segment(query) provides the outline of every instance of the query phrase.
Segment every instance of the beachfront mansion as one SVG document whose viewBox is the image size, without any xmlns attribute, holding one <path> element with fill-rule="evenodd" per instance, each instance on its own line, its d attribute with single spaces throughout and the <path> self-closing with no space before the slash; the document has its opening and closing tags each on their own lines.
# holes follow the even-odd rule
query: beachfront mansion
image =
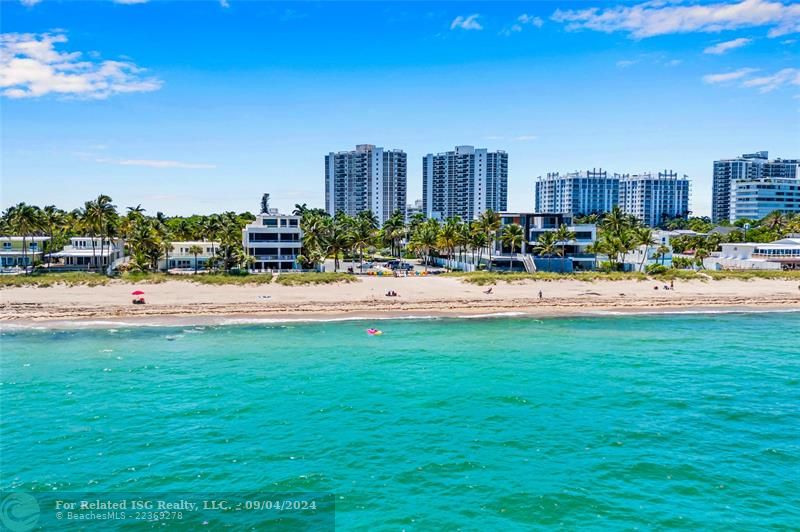
<svg viewBox="0 0 800 532">
<path fill-rule="evenodd" d="M 265 194 L 262 202 L 261 211 L 253 222 L 246 225 L 242 230 L 242 242 L 245 252 L 253 258 L 253 263 L 249 268 L 255 272 L 278 271 L 289 271 L 302 269 L 298 259 L 302 252 L 303 234 L 301 227 L 301 216 L 280 214 L 278 210 L 269 207 L 269 195 Z"/>
</svg>

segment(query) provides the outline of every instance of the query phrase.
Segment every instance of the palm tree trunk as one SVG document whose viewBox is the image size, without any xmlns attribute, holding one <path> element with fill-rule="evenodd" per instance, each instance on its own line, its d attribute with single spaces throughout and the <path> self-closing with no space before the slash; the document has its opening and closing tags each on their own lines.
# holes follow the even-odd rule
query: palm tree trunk
<svg viewBox="0 0 800 532">
<path fill-rule="evenodd" d="M 27 235 L 23 234 L 23 250 L 22 248 L 23 256 L 23 262 L 25 274 L 27 275 L 28 271 L 27 250 Z"/>
<path fill-rule="evenodd" d="M 640 268 L 639 271 L 642 272 L 643 270 L 643 265 L 644 263 L 647 259 L 649 248 L 650 247 L 646 245 L 645 248 L 644 255 L 640 264 Z"/>
<path fill-rule="evenodd" d="M 492 237 L 491 238 L 491 233 L 488 233 L 487 235 L 489 242 L 489 247 L 488 245 L 489 253 L 489 259 L 488 270 L 492 272 L 492 254 L 494 243 L 494 241 Z"/>
</svg>

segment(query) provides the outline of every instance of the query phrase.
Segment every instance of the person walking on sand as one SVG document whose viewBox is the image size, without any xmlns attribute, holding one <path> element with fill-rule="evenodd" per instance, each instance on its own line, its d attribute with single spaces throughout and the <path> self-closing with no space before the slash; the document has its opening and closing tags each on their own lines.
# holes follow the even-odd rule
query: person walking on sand
<svg viewBox="0 0 800 532">
<path fill-rule="evenodd" d="M 540 289 L 538 295 L 539 300 L 542 300 L 543 296 L 542 292 Z"/>
<path fill-rule="evenodd" d="M 674 280 L 670 280 L 670 290 L 674 290 Z"/>
</svg>

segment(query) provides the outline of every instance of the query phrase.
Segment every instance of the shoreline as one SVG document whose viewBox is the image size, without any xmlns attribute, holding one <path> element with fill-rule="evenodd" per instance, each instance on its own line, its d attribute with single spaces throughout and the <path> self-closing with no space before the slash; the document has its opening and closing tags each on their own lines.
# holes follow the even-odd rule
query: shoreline
<svg viewBox="0 0 800 532">
<path fill-rule="evenodd" d="M 72 328 L 130 326 L 180 326 L 228 324 L 403 319 L 522 317 L 539 318 L 647 314 L 800 311 L 800 291 L 795 281 L 775 280 L 724 280 L 675 282 L 675 290 L 654 289 L 653 281 L 604 281 L 592 282 L 568 280 L 524 282 L 495 285 L 489 295 L 484 287 L 466 284 L 454 278 L 392 279 L 373 278 L 357 283 L 294 287 L 280 286 L 200 286 L 174 282 L 136 286 L 146 293 L 147 305 L 131 305 L 131 285 L 31 287 L 17 287 L 0 290 L 0 328 Z M 387 290 L 396 290 L 400 297 L 385 297 Z"/>
<path fill-rule="evenodd" d="M 107 329 L 145 327 L 188 327 L 320 323 L 359 321 L 426 320 L 505 319 L 618 318 L 616 317 L 724 314 L 799 313 L 800 307 L 796 304 L 745 304 L 733 305 L 721 303 L 701 305 L 601 306 L 592 306 L 579 308 L 556 305 L 539 307 L 534 309 L 513 310 L 493 308 L 481 310 L 460 308 L 443 311 L 381 311 L 373 309 L 372 314 L 361 312 L 292 312 L 270 313 L 225 312 L 211 314 L 197 313 L 184 314 L 172 313 L 151 313 L 146 315 L 106 316 L 81 316 L 70 319 L 58 318 L 31 318 L 0 320 L 0 331 L 33 330 Z"/>
</svg>

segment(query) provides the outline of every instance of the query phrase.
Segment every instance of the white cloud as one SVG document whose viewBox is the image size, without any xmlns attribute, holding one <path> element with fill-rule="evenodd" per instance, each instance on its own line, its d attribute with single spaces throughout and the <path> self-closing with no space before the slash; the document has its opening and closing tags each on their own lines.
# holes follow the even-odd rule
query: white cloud
<svg viewBox="0 0 800 532">
<path fill-rule="evenodd" d="M 800 32 L 800 3 L 785 4 L 778 1 L 764 0 L 743 0 L 739 2 L 722 2 L 710 4 L 688 4 L 676 5 L 670 1 L 654 0 L 631 6 L 623 5 L 605 9 L 595 7 L 577 10 L 556 10 L 552 16 L 554 21 L 566 24 L 566 29 L 571 31 L 585 29 L 610 33 L 619 31 L 628 33 L 635 39 L 677 33 L 700 32 L 716 32 L 748 27 L 769 26 L 768 36 L 773 37 Z"/>
<path fill-rule="evenodd" d="M 515 137 L 515 140 L 520 141 L 530 141 L 538 139 L 538 136 L 534 135 L 522 135 Z"/>
<path fill-rule="evenodd" d="M 621 60 L 616 62 L 616 66 L 619 68 L 627 68 L 639 62 L 637 61 L 639 60 Z"/>
<path fill-rule="evenodd" d="M 683 63 L 683 61 L 679 59 L 674 59 L 667 61 L 664 66 L 673 67 L 678 66 Z"/>
<path fill-rule="evenodd" d="M 741 84 L 745 87 L 758 88 L 760 93 L 767 93 L 786 85 L 800 86 L 800 69 L 794 68 L 785 68 L 771 75 L 758 77 L 747 80 Z"/>
<path fill-rule="evenodd" d="M 43 0 L 20 0 L 20 2 L 23 6 L 27 7 L 31 7 L 41 2 Z"/>
<path fill-rule="evenodd" d="M 124 166 L 140 166 L 154 168 L 166 168 L 189 169 L 212 169 L 218 167 L 214 164 L 194 163 L 189 163 L 171 160 L 128 160 L 112 161 L 101 159 L 97 162 L 112 162 Z"/>
<path fill-rule="evenodd" d="M 711 74 L 703 76 L 703 82 L 707 84 L 715 84 L 729 82 L 739 80 L 758 70 L 757 69 L 751 68 L 741 68 L 737 70 L 725 73 Z"/>
<path fill-rule="evenodd" d="M 53 93 L 60 95 L 80 98 L 103 99 L 111 95 L 121 93 L 154 91 L 161 87 L 162 83 L 158 78 L 144 76 L 145 70 L 128 61 L 100 60 L 85 60 L 80 52 L 61 52 L 56 50 L 56 45 L 67 43 L 67 37 L 62 33 L 32 34 L 6 33 L 0 36 L 0 89 L 3 95 L 10 98 L 21 98 L 38 97 Z"/>
<path fill-rule="evenodd" d="M 220 6 L 224 8 L 229 8 L 230 6 L 230 2 L 229 4 L 228 0 L 219 0 Z"/>
<path fill-rule="evenodd" d="M 790 45 L 795 43 L 798 41 L 795 39 L 788 39 L 781 41 L 781 44 L 786 45 Z"/>
<path fill-rule="evenodd" d="M 479 14 L 473 14 L 466 17 L 462 16 L 458 16 L 451 22 L 450 29 L 452 30 L 456 29 L 471 30 L 482 30 L 483 26 L 478 22 Z"/>
<path fill-rule="evenodd" d="M 517 16 L 516 22 L 509 27 L 503 29 L 500 33 L 503 35 L 509 36 L 513 33 L 517 33 L 522 31 L 524 25 L 529 25 L 540 29 L 545 22 L 538 16 L 532 16 L 524 13 L 518 17 Z"/>
<path fill-rule="evenodd" d="M 732 40 L 721 42 L 703 49 L 705 54 L 720 55 L 724 54 L 730 50 L 740 48 L 747 45 L 753 41 L 749 38 L 737 38 Z"/>
<path fill-rule="evenodd" d="M 536 16 L 531 16 L 526 14 L 522 14 L 517 19 L 520 24 L 526 24 L 531 25 L 538 28 L 542 27 L 544 23 L 540 17 Z"/>
</svg>

